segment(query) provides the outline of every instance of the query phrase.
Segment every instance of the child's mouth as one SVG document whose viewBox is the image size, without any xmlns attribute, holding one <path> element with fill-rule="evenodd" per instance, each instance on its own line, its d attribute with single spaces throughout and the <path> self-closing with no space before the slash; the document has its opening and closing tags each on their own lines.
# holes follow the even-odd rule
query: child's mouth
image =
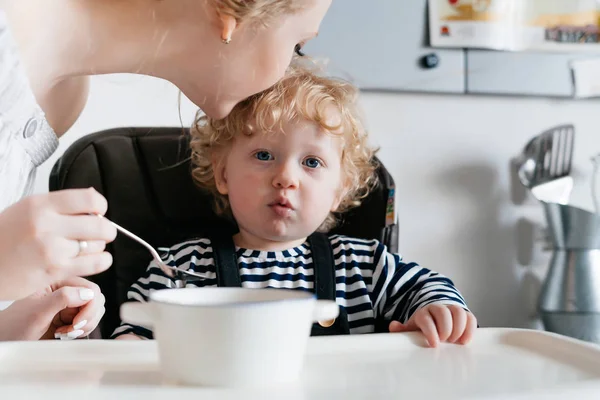
<svg viewBox="0 0 600 400">
<path fill-rule="evenodd" d="M 280 204 L 275 204 L 269 207 L 278 215 L 282 217 L 286 217 L 290 216 L 293 211 L 291 208 Z"/>
<path fill-rule="evenodd" d="M 278 215 L 282 217 L 289 217 L 294 210 L 294 209 L 291 204 L 287 199 L 278 199 L 278 200 L 269 204 L 269 207 Z"/>
</svg>

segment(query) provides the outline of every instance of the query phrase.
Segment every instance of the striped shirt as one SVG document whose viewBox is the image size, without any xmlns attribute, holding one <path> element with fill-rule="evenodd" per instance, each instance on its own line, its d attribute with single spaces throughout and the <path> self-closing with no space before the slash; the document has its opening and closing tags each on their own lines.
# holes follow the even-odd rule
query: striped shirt
<svg viewBox="0 0 600 400">
<path fill-rule="evenodd" d="M 332 234 L 330 238 L 336 270 L 336 302 L 346 310 L 351 334 L 375 332 L 375 320 L 381 320 L 406 322 L 415 311 L 424 306 L 434 303 L 457 305 L 467 309 L 464 299 L 448 278 L 412 263 L 403 262 L 400 255 L 387 252 L 386 246 L 375 240 L 365 240 Z M 313 291 L 314 273 L 309 241 L 297 247 L 282 251 L 257 251 L 235 247 L 242 285 L 246 288 L 281 288 Z M 186 287 L 200 287 L 217 286 L 216 273 L 210 239 L 196 239 L 172 246 L 164 257 L 164 261 L 171 266 L 192 270 L 204 276 L 206 280 L 186 283 Z M 151 262 L 145 275 L 131 286 L 127 295 L 129 300 L 146 302 L 151 291 L 185 286 L 181 279 L 168 277 L 155 262 Z M 142 327 L 124 323 L 113 332 L 113 338 L 123 334 L 133 333 L 144 338 L 152 338 L 152 332 Z"/>
</svg>

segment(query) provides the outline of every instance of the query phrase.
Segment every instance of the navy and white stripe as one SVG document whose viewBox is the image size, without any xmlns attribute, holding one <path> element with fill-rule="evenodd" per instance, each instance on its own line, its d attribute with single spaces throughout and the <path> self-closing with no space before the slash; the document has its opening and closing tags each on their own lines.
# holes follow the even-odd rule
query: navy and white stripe
<svg viewBox="0 0 600 400">
<path fill-rule="evenodd" d="M 333 235 L 330 239 L 333 250 L 336 269 L 336 291 L 337 303 L 346 310 L 351 334 L 374 332 L 376 320 L 398 320 L 405 323 L 416 310 L 431 303 L 452 304 L 467 308 L 464 299 L 448 278 L 412 263 L 403 263 L 401 255 L 388 253 L 386 246 L 375 240 L 365 240 Z M 283 288 L 313 291 L 314 283 L 313 261 L 309 244 L 305 243 L 295 248 L 278 252 L 249 250 L 236 247 L 236 251 L 242 286 L 249 288 Z M 209 239 L 196 239 L 179 244 L 170 248 L 165 260 L 169 265 L 194 271 L 204 276 L 204 281 L 187 283 L 186 287 L 217 286 L 212 247 Z M 150 291 L 170 288 L 183 287 L 184 283 L 176 278 L 169 278 L 155 263 L 150 263 L 146 275 L 133 284 L 128 292 L 128 300 L 147 301 Z M 123 323 L 113 334 L 113 338 L 130 332 L 151 339 L 153 333 L 143 328 Z"/>
</svg>

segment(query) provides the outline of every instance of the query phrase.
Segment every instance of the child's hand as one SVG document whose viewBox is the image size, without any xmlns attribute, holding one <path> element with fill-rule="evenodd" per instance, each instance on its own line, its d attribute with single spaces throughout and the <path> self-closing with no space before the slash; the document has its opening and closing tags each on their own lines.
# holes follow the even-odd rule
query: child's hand
<svg viewBox="0 0 600 400">
<path fill-rule="evenodd" d="M 406 324 L 403 324 L 398 321 L 392 321 L 389 325 L 389 332 L 401 332 L 421 330 L 431 347 L 436 347 L 439 342 L 444 342 L 466 344 L 471 340 L 477 327 L 477 321 L 474 315 L 457 305 L 448 305 L 432 304 L 422 308 L 415 312 Z"/>
</svg>

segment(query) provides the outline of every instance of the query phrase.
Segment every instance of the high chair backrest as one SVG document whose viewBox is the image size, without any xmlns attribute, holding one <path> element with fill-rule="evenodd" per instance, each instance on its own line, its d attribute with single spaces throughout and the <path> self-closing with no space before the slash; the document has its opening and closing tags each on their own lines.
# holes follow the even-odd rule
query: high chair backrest
<svg viewBox="0 0 600 400">
<path fill-rule="evenodd" d="M 55 164 L 51 173 L 49 187 L 51 191 L 73 188 L 93 187 L 108 199 L 107 217 L 144 239 L 154 247 L 167 247 L 194 237 L 202 237 L 215 230 L 228 234 L 236 231 L 235 224 L 215 215 L 212 208 L 212 197 L 194 184 L 190 171 L 189 130 L 173 127 L 139 128 L 110 129 L 85 136 L 73 143 Z M 119 307 L 126 299 L 127 290 L 145 271 L 151 259 L 149 252 L 143 247 L 129 238 L 119 234 L 113 243 L 108 244 L 107 249 L 113 256 L 113 267 L 102 273 L 88 278 L 100 286 L 106 298 L 106 313 L 100 326 L 101 337 L 107 338 L 120 323 Z M 392 251 L 397 252 L 398 232 L 394 208 L 394 180 L 381 163 L 377 171 L 380 184 L 363 202 L 361 206 L 344 214 L 340 225 L 330 232 L 366 239 L 378 239 Z"/>
</svg>

